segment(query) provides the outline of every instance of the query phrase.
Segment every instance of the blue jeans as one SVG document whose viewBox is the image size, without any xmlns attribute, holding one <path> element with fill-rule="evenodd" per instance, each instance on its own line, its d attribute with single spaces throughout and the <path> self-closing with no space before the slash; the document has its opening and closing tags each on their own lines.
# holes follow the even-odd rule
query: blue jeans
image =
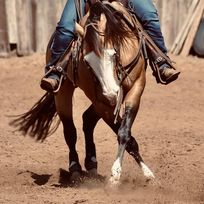
<svg viewBox="0 0 204 204">
<path fill-rule="evenodd" d="M 167 53 L 167 49 L 165 45 L 163 36 L 161 30 L 158 14 L 156 9 L 152 1 L 153 0 L 128 0 L 128 4 L 130 8 L 134 11 L 138 19 L 141 23 L 144 29 L 149 35 L 157 46 L 160 48 L 163 53 Z"/>
<path fill-rule="evenodd" d="M 63 53 L 67 47 L 70 41 L 74 38 L 74 34 L 75 22 L 78 21 L 77 16 L 76 8 L 75 5 L 74 0 L 67 0 L 67 2 L 65 6 L 60 20 L 57 25 L 54 40 L 52 46 L 52 58 L 50 63 L 48 64 L 54 64 L 54 63 Z M 160 48 L 162 52 L 166 53 L 167 51 L 161 31 L 160 24 L 156 8 L 153 4 L 152 0 L 129 0 L 129 7 L 132 8 L 141 23 L 146 31 L 150 36 L 158 47 Z M 81 0 L 82 6 L 82 8 L 85 8 L 85 4 L 86 0 Z M 83 9 L 84 11 L 83 16 L 85 13 L 85 9 Z"/>
<path fill-rule="evenodd" d="M 52 53 L 51 60 L 48 66 L 53 65 L 59 58 L 64 52 L 72 39 L 74 38 L 75 26 L 75 22 L 79 21 L 78 20 L 77 12 L 75 4 L 75 0 L 67 0 L 59 22 L 58 23 L 55 32 L 53 42 L 51 47 Z M 82 8 L 84 8 L 82 12 L 83 12 L 83 15 L 85 15 L 85 1 L 87 0 L 81 0 Z"/>
</svg>

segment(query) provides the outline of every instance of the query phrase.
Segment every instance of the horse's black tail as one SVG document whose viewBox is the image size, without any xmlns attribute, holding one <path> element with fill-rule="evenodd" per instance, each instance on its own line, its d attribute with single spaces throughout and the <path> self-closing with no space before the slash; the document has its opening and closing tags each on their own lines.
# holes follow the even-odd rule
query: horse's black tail
<svg viewBox="0 0 204 204">
<path fill-rule="evenodd" d="M 11 125 L 17 128 L 17 130 L 23 133 L 23 135 L 29 135 L 39 141 L 44 141 L 47 136 L 53 134 L 51 133 L 55 132 L 59 125 L 60 121 L 59 119 L 56 121 L 56 117 L 57 115 L 54 98 L 54 95 L 49 93 L 45 93 L 37 103 L 35 103 L 33 107 L 27 112 L 21 115 L 18 115 L 17 118 L 11 121 L 10 124 Z M 52 123 L 55 119 L 56 122 L 51 129 L 51 127 Z"/>
</svg>

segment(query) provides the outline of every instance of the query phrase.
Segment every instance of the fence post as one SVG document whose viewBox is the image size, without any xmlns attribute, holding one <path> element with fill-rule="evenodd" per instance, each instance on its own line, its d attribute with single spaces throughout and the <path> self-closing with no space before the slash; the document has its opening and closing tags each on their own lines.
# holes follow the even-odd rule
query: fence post
<svg viewBox="0 0 204 204">
<path fill-rule="evenodd" d="M 16 0 L 6 0 L 6 10 L 7 16 L 6 14 L 7 19 L 7 23 L 8 35 L 9 43 L 12 44 L 17 44 L 17 21 L 16 16 L 17 18 L 16 9 Z"/>
<path fill-rule="evenodd" d="M 16 4 L 17 22 L 18 29 L 17 31 L 18 35 L 17 52 L 18 55 L 27 55 L 32 53 L 33 51 L 33 41 L 32 32 L 33 34 L 32 15 L 31 0 L 16 0 Z"/>
<path fill-rule="evenodd" d="M 9 55 L 10 47 L 9 49 L 8 34 L 7 28 L 6 7 L 5 0 L 0 0 L 0 55 L 1 57 L 5 57 Z"/>
<path fill-rule="evenodd" d="M 40 52 L 40 53 L 45 52 L 47 44 L 50 38 L 56 27 L 57 23 L 58 22 L 64 6 L 65 2 L 65 0 L 53 0 L 47 1 L 49 0 L 44 1 L 40 0 L 35 0 L 33 3 L 34 22 L 35 34 L 34 40 L 35 44 L 35 51 Z"/>
</svg>

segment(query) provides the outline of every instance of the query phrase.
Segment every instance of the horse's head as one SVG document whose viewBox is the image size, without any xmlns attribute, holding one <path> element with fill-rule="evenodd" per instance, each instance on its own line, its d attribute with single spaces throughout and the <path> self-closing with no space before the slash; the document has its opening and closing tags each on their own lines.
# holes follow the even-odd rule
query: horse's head
<svg viewBox="0 0 204 204">
<path fill-rule="evenodd" d="M 128 47 L 134 47 L 135 43 L 131 42 L 136 39 L 135 35 L 132 31 L 127 25 L 125 21 L 122 17 L 126 11 L 122 5 L 116 3 L 113 7 L 111 3 L 106 3 L 98 2 L 91 6 L 89 11 L 82 21 L 82 25 L 76 24 L 76 31 L 81 35 L 82 39 L 82 43 L 83 55 L 84 59 L 89 65 L 93 70 L 100 82 L 103 90 L 103 94 L 108 98 L 116 98 L 117 93 L 119 89 L 119 82 L 115 74 L 116 66 L 121 62 L 122 64 L 122 53 L 124 56 L 124 52 L 130 51 Z M 116 8 L 118 5 L 119 9 Z"/>
</svg>

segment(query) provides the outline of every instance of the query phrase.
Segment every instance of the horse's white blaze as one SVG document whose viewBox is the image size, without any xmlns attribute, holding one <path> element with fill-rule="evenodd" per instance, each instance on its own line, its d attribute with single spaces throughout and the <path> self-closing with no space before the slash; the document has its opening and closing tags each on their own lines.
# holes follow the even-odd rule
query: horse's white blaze
<svg viewBox="0 0 204 204">
<path fill-rule="evenodd" d="M 121 162 L 119 158 L 117 158 L 113 165 L 111 171 L 112 169 L 112 174 L 110 180 L 111 183 L 115 185 L 115 184 L 119 184 L 121 174 L 122 170 Z"/>
<path fill-rule="evenodd" d="M 140 162 L 140 165 L 143 172 L 144 176 L 150 179 L 154 179 L 155 177 L 153 173 L 148 167 L 147 165 L 142 162 Z"/>
<path fill-rule="evenodd" d="M 118 90 L 119 90 L 119 85 L 114 76 L 114 58 L 115 50 L 113 49 L 104 49 L 103 56 L 99 58 L 94 52 L 91 52 L 84 56 L 84 58 L 89 64 L 93 70 L 98 79 L 99 80 L 103 90 L 103 93 L 107 98 L 112 99 L 116 99 Z"/>
</svg>

